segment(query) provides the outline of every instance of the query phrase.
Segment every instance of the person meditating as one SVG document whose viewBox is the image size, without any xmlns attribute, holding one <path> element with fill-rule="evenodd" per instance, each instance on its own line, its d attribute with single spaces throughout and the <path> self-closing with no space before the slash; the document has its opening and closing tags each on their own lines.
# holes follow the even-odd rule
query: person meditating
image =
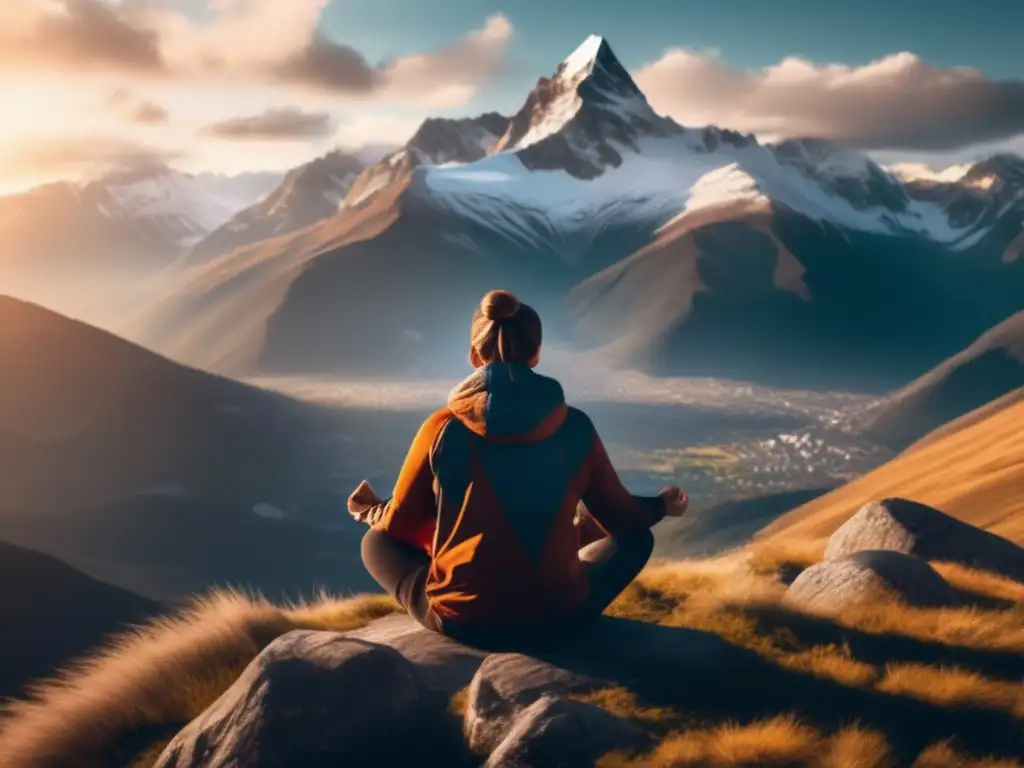
<svg viewBox="0 0 1024 768">
<path fill-rule="evenodd" d="M 473 645 L 522 634 L 545 633 L 558 626 L 576 626 L 584 619 L 598 617 L 649 561 L 655 543 L 650 528 L 665 516 L 681 516 L 689 506 L 686 494 L 678 487 L 665 488 L 658 496 L 634 496 L 624 488 L 590 419 L 581 410 L 567 406 L 560 383 L 533 370 L 540 360 L 542 325 L 538 313 L 507 291 L 495 290 L 485 295 L 471 322 L 470 362 L 476 370 L 450 393 L 447 406 L 428 418 L 415 436 L 390 499 L 380 500 L 365 479 L 348 499 L 349 514 L 371 527 L 362 540 L 362 560 L 369 573 L 421 625 Z"/>
</svg>

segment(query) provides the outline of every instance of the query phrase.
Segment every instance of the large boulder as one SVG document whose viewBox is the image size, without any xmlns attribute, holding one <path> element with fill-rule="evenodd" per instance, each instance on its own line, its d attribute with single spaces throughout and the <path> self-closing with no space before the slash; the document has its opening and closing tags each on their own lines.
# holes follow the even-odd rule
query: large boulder
<svg viewBox="0 0 1024 768">
<path fill-rule="evenodd" d="M 416 665 L 427 685 L 450 696 L 465 688 L 488 655 L 486 651 L 471 647 L 440 634 L 427 630 L 406 614 L 397 614 L 373 621 L 364 628 L 348 632 L 349 637 L 389 646 L 399 652 L 408 660 Z"/>
<path fill-rule="evenodd" d="M 455 742 L 445 698 L 428 687 L 414 665 L 394 649 L 329 632 L 292 631 L 275 640 L 252 661 L 237 681 L 214 703 L 173 739 L 156 763 L 156 768 L 311 768 L 330 765 L 363 766 L 414 764 L 425 754 L 439 754 Z M 447 764 L 458 764 L 454 757 Z"/>
<path fill-rule="evenodd" d="M 493 654 L 483 662 L 469 686 L 464 722 L 465 735 L 470 748 L 477 753 L 490 753 L 509 732 L 519 713 L 545 696 L 562 696 L 569 693 L 597 689 L 603 682 L 570 671 L 522 654 Z"/>
<path fill-rule="evenodd" d="M 521 712 L 511 729 L 490 755 L 484 768 L 521 768 L 525 766 L 592 766 L 598 757 L 613 751 L 635 749 L 647 743 L 645 734 L 630 723 L 590 704 L 545 695 Z"/>
<path fill-rule="evenodd" d="M 926 562 L 913 556 L 890 550 L 870 550 L 857 552 L 821 562 L 803 571 L 788 588 L 785 594 L 786 602 L 796 607 L 826 614 L 838 614 L 847 609 L 870 604 L 889 597 L 896 597 L 902 602 L 916 606 L 940 606 L 957 604 L 959 598 L 954 589 Z"/>
<path fill-rule="evenodd" d="M 889 550 L 915 556 L 925 560 L 951 562 L 996 573 L 1020 581 L 1024 581 L 1024 549 L 1014 543 L 964 522 L 924 504 L 901 498 L 887 498 L 864 506 L 832 535 L 826 548 L 825 559 L 835 559 L 861 550 Z"/>
</svg>

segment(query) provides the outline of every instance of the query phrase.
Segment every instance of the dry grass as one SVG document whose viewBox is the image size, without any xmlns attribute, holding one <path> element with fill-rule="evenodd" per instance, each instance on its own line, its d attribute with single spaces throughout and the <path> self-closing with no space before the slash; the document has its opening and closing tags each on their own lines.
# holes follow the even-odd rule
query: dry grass
<svg viewBox="0 0 1024 768">
<path fill-rule="evenodd" d="M 656 624 L 705 630 L 755 652 L 775 669 L 865 695 L 894 696 L 951 710 L 1024 720 L 1024 691 L 1018 681 L 940 661 L 863 655 L 864 647 L 892 642 L 948 650 L 952 659 L 989 654 L 1024 655 L 1024 602 L 1021 585 L 961 567 L 940 565 L 940 570 L 961 589 L 1015 603 L 1002 610 L 970 608 L 921 609 L 890 602 L 845 612 L 839 621 L 800 613 L 782 603 L 785 587 L 775 575 L 780 564 L 807 566 L 822 556 L 818 543 L 796 541 L 783 545 L 773 541 L 718 558 L 652 566 L 612 605 L 611 613 Z M 0 764 L 7 768 L 86 768 L 113 764 L 135 768 L 150 766 L 174 730 L 200 713 L 232 683 L 252 658 L 275 637 L 294 628 L 347 630 L 397 610 L 394 602 L 379 596 L 337 600 L 323 598 L 308 604 L 282 608 L 235 593 L 217 593 L 170 617 L 121 636 L 106 649 L 36 688 L 33 700 L 11 703 L 0 728 Z M 827 727 L 788 706 L 740 722 L 643 699 L 623 687 L 611 687 L 576 697 L 633 721 L 660 744 L 649 755 L 609 755 L 604 766 L 833 766 L 837 768 L 883 768 L 907 764 L 907 758 L 896 759 L 894 734 L 868 717 L 868 727 L 855 727 L 849 723 L 863 713 L 851 712 L 846 720 Z M 939 743 L 920 755 L 917 765 L 924 767 L 1002 768 L 1012 763 L 986 761 Z M 111 747 L 142 731 L 146 738 L 111 761 Z M 466 689 L 451 697 L 450 711 L 465 713 Z"/>
<path fill-rule="evenodd" d="M 1018 718 L 1024 719 L 1024 686 L 1019 681 L 1011 682 L 991 680 L 978 674 L 955 669 L 936 668 L 919 664 L 888 664 L 884 676 L 877 684 L 877 690 L 913 696 L 947 707 L 960 706 L 1001 710 L 1008 712 Z"/>
<path fill-rule="evenodd" d="M 1020 768 L 1020 761 L 992 758 L 974 758 L 959 752 L 946 743 L 941 743 L 932 746 L 922 752 L 915 761 L 912 768 Z"/>
<path fill-rule="evenodd" d="M 615 754 L 607 756 L 599 762 L 599 768 L 681 768 L 688 766 L 707 768 L 737 768 L 741 766 L 816 766 L 820 768 L 888 768 L 894 764 L 884 735 L 856 728 L 844 729 L 829 737 L 789 716 L 780 716 L 745 725 L 725 724 L 713 728 L 689 730 L 670 734 L 651 753 L 638 756 Z"/>
<path fill-rule="evenodd" d="M 963 591 L 994 598 L 1020 603 L 1024 603 L 1024 583 L 1017 582 L 991 573 L 971 569 L 958 564 L 946 563 L 932 563 L 933 567 L 949 582 L 955 587 Z"/>
<path fill-rule="evenodd" d="M 812 565 L 821 555 L 821 546 L 813 542 L 761 542 L 743 557 L 735 554 L 712 560 L 667 564 L 647 570 L 613 605 L 611 611 L 620 616 L 709 631 L 753 651 L 782 668 L 812 675 L 850 689 L 897 695 L 945 708 L 967 708 L 1006 714 L 1024 721 L 1024 689 L 1019 680 L 994 679 L 973 671 L 932 663 L 886 663 L 860 658 L 844 643 L 807 640 L 800 633 L 801 624 L 823 622 L 835 632 L 850 631 L 879 643 L 895 638 L 961 653 L 1005 653 L 1024 657 L 1024 603 L 1021 585 L 958 566 L 939 566 L 955 585 L 979 595 L 1017 602 L 1002 611 L 971 608 L 919 609 L 895 602 L 876 604 L 845 613 L 838 622 L 801 613 L 781 603 L 785 588 L 774 575 L 782 564 Z M 607 689 L 587 699 L 617 715 L 631 719 L 661 741 L 655 752 L 641 756 L 612 755 L 601 764 L 606 767 L 782 765 L 887 767 L 896 764 L 885 733 L 852 728 L 822 734 L 785 712 L 776 717 L 747 724 L 706 724 L 697 728 L 690 713 L 653 709 L 621 689 Z M 979 768 L 987 762 L 934 747 L 923 758 L 922 766 L 943 765 Z"/>
<path fill-rule="evenodd" d="M 325 597 L 307 604 L 278 608 L 265 601 L 230 592 L 218 592 L 199 600 L 177 615 L 163 618 L 115 638 L 106 648 L 68 668 L 53 679 L 36 685 L 29 700 L 9 702 L 0 721 L 0 764 L 7 768 L 83 768 L 110 763 L 101 755 L 125 737 L 144 728 L 182 725 L 194 718 L 231 685 L 248 663 L 273 639 L 293 629 L 353 629 L 397 609 L 393 601 L 373 595 L 338 601 Z"/>
</svg>

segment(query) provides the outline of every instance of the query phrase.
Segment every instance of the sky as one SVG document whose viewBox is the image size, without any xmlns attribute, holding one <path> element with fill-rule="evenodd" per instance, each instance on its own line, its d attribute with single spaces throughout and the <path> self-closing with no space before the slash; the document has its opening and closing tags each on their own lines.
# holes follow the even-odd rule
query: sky
<svg viewBox="0 0 1024 768">
<path fill-rule="evenodd" d="M 686 125 L 715 124 L 770 140 L 817 135 L 868 151 L 883 162 L 917 161 L 939 168 L 999 151 L 1024 152 L 1024 55 L 1020 46 L 1024 7 L 1022 0 L 711 0 L 518 0 L 504 5 L 478 0 L 0 0 L 0 192 L 58 179 L 78 179 L 127 162 L 153 158 L 190 171 L 285 170 L 336 147 L 351 150 L 401 144 L 426 117 L 516 112 L 539 76 L 545 76 L 589 34 L 603 35 L 657 110 Z"/>
</svg>

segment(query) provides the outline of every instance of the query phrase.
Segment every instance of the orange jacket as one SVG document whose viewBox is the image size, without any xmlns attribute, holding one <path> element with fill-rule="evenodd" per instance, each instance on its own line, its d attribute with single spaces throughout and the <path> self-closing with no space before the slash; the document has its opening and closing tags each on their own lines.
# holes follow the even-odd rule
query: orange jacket
<svg viewBox="0 0 1024 768">
<path fill-rule="evenodd" d="M 588 591 L 585 569 L 577 555 L 582 543 L 574 518 L 580 500 L 608 535 L 625 535 L 650 527 L 665 514 L 661 499 L 634 497 L 623 486 L 591 421 L 582 411 L 566 406 L 560 384 L 521 365 L 495 364 L 480 369 L 452 391 L 447 407 L 427 418 L 414 439 L 391 498 L 374 516 L 373 528 L 426 551 L 433 559 L 426 587 L 432 607 L 442 619 L 479 625 L 518 624 L 567 616 L 585 600 Z"/>
</svg>

